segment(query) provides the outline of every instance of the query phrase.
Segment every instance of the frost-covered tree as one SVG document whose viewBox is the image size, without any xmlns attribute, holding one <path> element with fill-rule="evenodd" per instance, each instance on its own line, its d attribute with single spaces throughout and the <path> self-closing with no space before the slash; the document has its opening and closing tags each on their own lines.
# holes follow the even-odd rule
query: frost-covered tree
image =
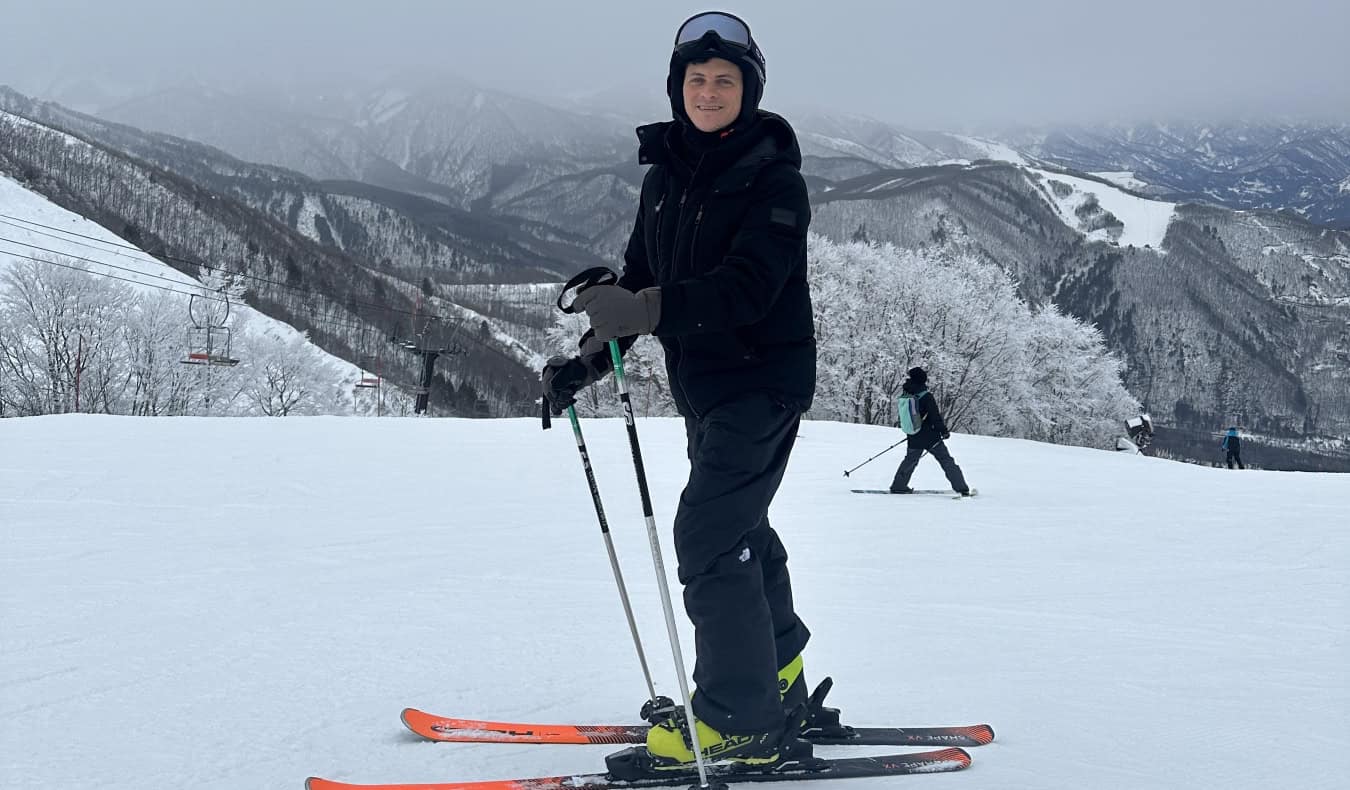
<svg viewBox="0 0 1350 790">
<path fill-rule="evenodd" d="M 1017 434 L 1026 438 L 1062 444 L 1100 446 L 1103 437 L 1118 436 L 1122 420 L 1139 413 L 1140 404 L 1125 388 L 1122 382 L 1122 361 L 1108 351 L 1100 331 L 1050 305 L 1034 313 L 1026 339 L 1027 378 L 1024 385 L 1030 387 L 1026 400 L 1035 408 L 1019 412 L 1023 422 Z"/>
<path fill-rule="evenodd" d="M 185 305 L 182 296 L 166 292 L 141 295 L 128 313 L 123 341 L 126 347 L 126 404 L 124 413 L 141 416 L 181 415 L 186 413 L 197 371 L 182 363 L 185 353 Z"/>
<path fill-rule="evenodd" d="M 1124 419 L 1137 412 L 1138 405 L 1120 383 L 1120 361 L 1109 353 L 1099 331 L 1051 308 L 1033 312 L 1018 296 L 1015 282 L 1003 271 L 972 256 L 899 249 L 888 244 L 834 243 L 813 234 L 808 243 L 819 352 L 817 395 L 812 417 L 878 424 L 894 424 L 896 399 L 908 368 L 918 365 L 928 370 L 931 388 L 951 429 L 1109 448 Z"/>
<path fill-rule="evenodd" d="M 241 363 L 242 403 L 239 407 L 249 413 L 272 416 L 307 415 L 331 413 L 342 410 L 345 394 L 339 384 L 341 376 L 316 348 L 309 343 L 304 335 L 296 333 L 283 337 L 270 333 L 263 333 L 248 339 L 244 346 L 248 360 Z"/>
<path fill-rule="evenodd" d="M 819 353 L 817 400 L 812 416 L 877 424 L 894 422 L 894 405 L 907 369 L 917 364 L 926 367 L 950 426 L 957 429 L 993 431 L 1005 421 L 1003 388 L 1018 366 L 1018 340 L 1013 332 L 1021 305 L 1011 281 L 1001 271 L 970 258 L 940 259 L 886 245 L 856 243 L 837 245 L 815 234 L 808 240 Z"/>
<path fill-rule="evenodd" d="M 239 284 L 226 277 L 211 277 L 191 316 L 184 296 L 166 291 L 139 291 L 118 281 L 83 270 L 74 259 L 54 258 L 45 261 L 15 262 L 0 279 L 0 415 L 19 416 L 79 411 L 148 416 L 165 415 L 225 416 L 351 413 L 345 377 L 331 366 L 326 357 L 300 335 L 275 336 L 249 332 L 248 312 L 231 312 L 227 322 L 222 294 L 228 294 L 231 301 L 242 298 Z M 193 332 L 202 326 L 223 327 L 228 323 L 233 340 L 230 356 L 242 359 L 239 365 L 181 364 L 191 349 Z"/>
<path fill-rule="evenodd" d="M 0 279 L 0 375 L 8 379 L 4 393 L 9 409 L 19 414 L 116 411 L 123 361 L 119 339 L 123 326 L 122 320 L 134 297 L 129 287 L 112 280 L 101 281 L 82 269 L 76 260 L 53 257 L 16 263 Z"/>
</svg>

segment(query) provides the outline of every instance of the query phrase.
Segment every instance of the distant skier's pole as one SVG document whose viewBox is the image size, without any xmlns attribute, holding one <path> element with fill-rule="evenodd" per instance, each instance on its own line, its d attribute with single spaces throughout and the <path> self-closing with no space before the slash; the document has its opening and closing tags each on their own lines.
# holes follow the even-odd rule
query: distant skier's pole
<svg viewBox="0 0 1350 790">
<path fill-rule="evenodd" d="M 848 470 L 844 471 L 844 476 L 847 477 L 854 471 L 869 463 L 882 455 L 898 446 L 907 442 L 910 437 L 906 436 L 905 438 L 883 450 L 860 464 Z"/>
<path fill-rule="evenodd" d="M 620 394 L 640 495 L 655 570 L 680 688 L 692 749 L 694 753 L 701 787 L 710 787 L 693 710 L 670 593 L 637 434 L 632 403 L 628 392 L 621 355 L 617 340 L 609 340 L 609 346 L 613 368 Z"/>
</svg>

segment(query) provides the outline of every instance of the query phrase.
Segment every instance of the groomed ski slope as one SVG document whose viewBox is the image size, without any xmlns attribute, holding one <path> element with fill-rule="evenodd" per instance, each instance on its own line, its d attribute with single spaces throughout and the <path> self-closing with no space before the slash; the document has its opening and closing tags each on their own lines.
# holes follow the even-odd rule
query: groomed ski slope
<svg viewBox="0 0 1350 790">
<path fill-rule="evenodd" d="M 405 734 L 397 716 L 404 705 L 465 717 L 582 722 L 631 722 L 646 693 L 567 423 L 543 434 L 536 420 L 118 418 L 75 416 L 0 420 L 0 787 L 10 790 L 61 788 L 236 790 L 300 790 L 307 775 L 366 782 L 488 779 L 599 770 L 609 747 L 425 743 Z M 1085 449 L 958 435 L 949 444 L 981 496 L 972 500 L 859 496 L 847 488 L 885 485 L 899 460 L 898 449 L 845 478 L 842 472 L 900 438 L 893 429 L 807 422 L 772 517 L 789 547 L 799 608 L 815 635 L 805 657 L 809 677 L 835 676 L 833 700 L 854 724 L 994 724 L 998 737 L 963 774 L 855 781 L 870 788 L 1334 788 L 1350 776 L 1347 616 L 1350 612 L 1350 476 L 1210 469 Z M 676 691 L 622 422 L 583 423 L 659 691 Z M 642 420 L 639 427 L 670 573 L 676 568 L 667 533 L 685 469 L 681 425 L 674 420 Z M 943 485 L 936 463 L 924 461 L 913 483 L 929 489 Z"/>
</svg>

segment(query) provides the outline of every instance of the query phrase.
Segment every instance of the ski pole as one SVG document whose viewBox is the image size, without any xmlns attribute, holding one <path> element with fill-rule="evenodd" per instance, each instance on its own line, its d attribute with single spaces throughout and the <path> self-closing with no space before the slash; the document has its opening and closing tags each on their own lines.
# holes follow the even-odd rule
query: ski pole
<svg viewBox="0 0 1350 790">
<path fill-rule="evenodd" d="M 609 348 L 614 372 L 618 386 L 640 494 L 641 502 L 665 617 L 692 747 L 698 770 L 700 787 L 706 788 L 710 786 L 694 715 L 667 579 L 635 423 L 634 411 L 627 387 L 621 355 L 617 339 L 610 339 Z"/>
<path fill-rule="evenodd" d="M 603 537 L 620 598 L 651 699 L 654 705 L 659 705 L 663 701 L 657 696 L 629 598 L 604 511 L 598 487 L 574 405 L 568 405 L 567 412 L 582 462 L 594 507 Z M 544 409 L 544 429 L 549 427 L 548 406 L 545 402 Z"/>
<path fill-rule="evenodd" d="M 910 436 L 906 436 L 905 438 L 894 444 L 851 469 L 844 471 L 844 476 L 848 477 L 852 471 L 855 471 L 870 462 L 898 446 L 907 442 Z"/>
<path fill-rule="evenodd" d="M 641 502 L 660 594 L 692 747 L 698 771 L 700 787 L 707 789 L 710 785 L 692 708 L 692 699 L 690 694 L 666 575 L 636 428 L 634 412 L 624 373 L 622 357 L 617 339 L 609 339 L 608 345 L 621 401 L 638 484 Z M 565 284 L 557 300 L 557 307 L 565 313 L 576 313 L 575 298 L 565 305 L 564 298 L 574 290 L 578 293 L 591 286 L 617 284 L 618 274 L 605 267 L 593 267 L 576 275 Z"/>
</svg>

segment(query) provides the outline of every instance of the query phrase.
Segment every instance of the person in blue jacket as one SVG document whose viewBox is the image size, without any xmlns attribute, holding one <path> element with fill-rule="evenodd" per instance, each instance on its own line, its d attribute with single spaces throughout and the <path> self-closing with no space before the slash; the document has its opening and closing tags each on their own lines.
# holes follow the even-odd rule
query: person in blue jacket
<svg viewBox="0 0 1350 790">
<path fill-rule="evenodd" d="M 1241 459 L 1241 440 L 1236 426 L 1231 426 L 1226 433 L 1221 446 L 1225 451 L 1227 468 L 1232 469 L 1236 463 L 1238 469 L 1245 469 Z"/>
</svg>

